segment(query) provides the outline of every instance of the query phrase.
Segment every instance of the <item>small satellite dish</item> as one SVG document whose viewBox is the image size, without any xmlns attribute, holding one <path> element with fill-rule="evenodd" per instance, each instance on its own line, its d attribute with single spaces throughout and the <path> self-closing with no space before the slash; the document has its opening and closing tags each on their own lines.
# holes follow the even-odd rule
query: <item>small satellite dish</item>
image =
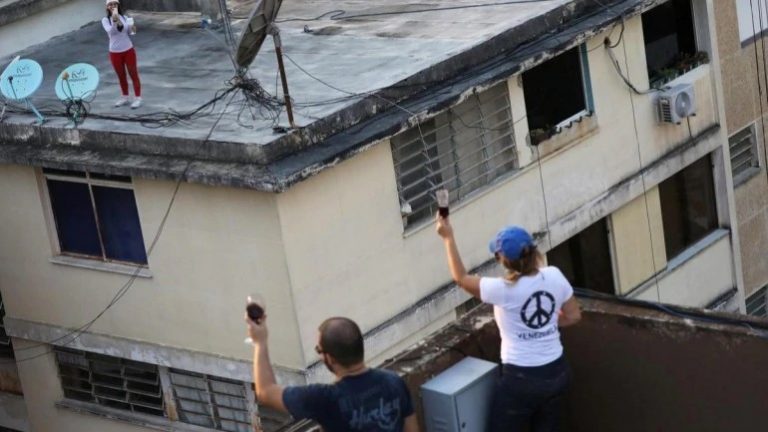
<svg viewBox="0 0 768 432">
<path fill-rule="evenodd" d="M 43 79 L 43 72 L 41 66 L 33 60 L 29 59 L 14 59 L 0 76 L 0 92 L 7 100 L 22 101 L 34 112 L 38 119 L 38 123 L 42 123 L 45 119 L 32 104 L 28 99 L 41 86 Z"/>
<path fill-rule="evenodd" d="M 97 69 L 92 65 L 85 63 L 76 63 L 65 68 L 58 76 L 55 83 L 55 92 L 57 97 L 63 102 L 88 100 L 93 98 L 99 83 L 99 74 Z"/>
<path fill-rule="evenodd" d="M 235 60 L 238 70 L 238 76 L 243 77 L 258 53 L 267 35 L 271 35 L 274 41 L 286 109 L 290 127 L 295 128 L 295 126 L 285 70 L 283 60 L 282 47 L 279 30 L 274 23 L 283 0 L 259 0 L 248 18 L 247 24 L 240 37 L 235 56 Z"/>
<path fill-rule="evenodd" d="M 0 109 L 0 122 L 2 122 L 6 110 L 7 104 L 8 99 L 4 98 L 3 97 L 4 101 L 2 109 L 1 111 Z M 20 58 L 21 57 L 17 55 L 8 65 L 7 68 L 8 68 L 15 64 Z"/>
<path fill-rule="evenodd" d="M 255 58 L 259 51 L 277 16 L 282 0 L 259 0 L 248 19 L 247 24 L 240 37 L 236 53 L 236 62 L 239 68 L 244 69 L 248 68 Z"/>
</svg>

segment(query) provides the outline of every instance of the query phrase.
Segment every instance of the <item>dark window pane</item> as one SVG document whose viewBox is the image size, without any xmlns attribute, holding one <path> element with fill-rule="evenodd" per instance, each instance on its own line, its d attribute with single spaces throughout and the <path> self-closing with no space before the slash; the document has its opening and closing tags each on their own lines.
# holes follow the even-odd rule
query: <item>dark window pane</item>
<svg viewBox="0 0 768 432">
<path fill-rule="evenodd" d="M 669 260 L 717 228 L 718 224 L 713 180 L 709 157 L 704 157 L 663 182 L 659 186 L 665 242 L 665 248 Z"/>
<path fill-rule="evenodd" d="M 548 252 L 547 257 L 548 263 L 560 269 L 572 285 L 610 294 L 615 294 L 612 264 L 608 237 L 607 222 L 602 219 Z"/>
<path fill-rule="evenodd" d="M 93 186 L 93 192 L 100 224 L 102 237 L 107 258 L 117 260 L 146 264 L 147 260 L 136 204 L 132 190 L 97 186 Z"/>
<path fill-rule="evenodd" d="M 587 108 L 582 75 L 580 47 L 577 47 L 559 55 L 523 73 L 524 96 L 528 120 L 529 128 L 532 132 L 538 129 L 549 131 L 559 123 L 580 112 Z"/>
<path fill-rule="evenodd" d="M 59 181 L 55 180 L 47 180 L 52 209 L 57 229 L 61 251 L 101 257 L 102 255 L 90 195 L 86 184 Z"/>
<path fill-rule="evenodd" d="M 664 69 L 672 67 L 686 56 L 691 56 L 696 53 L 695 38 L 690 0 L 673 0 L 658 6 L 643 14 L 642 19 L 647 64 L 649 77 L 652 82 L 664 75 Z"/>
</svg>

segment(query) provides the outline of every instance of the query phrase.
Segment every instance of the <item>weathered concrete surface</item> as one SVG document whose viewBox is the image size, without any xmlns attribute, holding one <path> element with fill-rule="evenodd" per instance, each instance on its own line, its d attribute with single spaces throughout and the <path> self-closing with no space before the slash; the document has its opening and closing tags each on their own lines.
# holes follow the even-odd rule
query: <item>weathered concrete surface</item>
<svg viewBox="0 0 768 432">
<path fill-rule="evenodd" d="M 280 15 L 285 52 L 310 74 L 355 95 L 336 91 L 310 77 L 288 61 L 288 74 L 300 128 L 287 134 L 273 133 L 271 119 L 262 118 L 243 126 L 242 96 L 220 102 L 207 117 L 157 130 L 143 127 L 137 113 L 110 107 L 118 88 L 103 51 L 105 38 L 98 22 L 19 54 L 42 61 L 47 79 L 34 99 L 38 105 L 49 109 L 50 119 L 43 127 L 32 126 L 30 114 L 10 114 L 0 130 L 0 141 L 7 148 L 1 161 L 21 163 L 26 160 L 48 166 L 68 165 L 82 169 L 96 169 L 155 178 L 175 178 L 179 171 L 162 169 L 169 159 L 211 165 L 211 169 L 201 168 L 198 175 L 187 180 L 280 191 L 355 154 L 409 126 L 415 117 L 426 118 L 455 102 L 474 88 L 487 86 L 549 58 L 620 19 L 640 12 L 659 0 L 615 0 L 605 9 L 588 0 L 560 0 L 545 2 L 424 13 L 401 14 L 419 8 L 416 4 L 393 6 L 371 4 L 361 10 L 355 3 L 327 3 L 329 10 L 350 6 L 346 16 L 395 12 L 399 14 L 333 20 L 330 26 L 328 17 L 312 22 L 304 32 L 305 21 L 288 21 L 292 18 L 317 16 L 318 4 L 301 2 L 286 4 Z M 219 39 L 195 28 L 200 16 L 192 13 L 183 20 L 175 14 L 137 14 L 139 33 L 136 37 L 146 105 L 139 113 L 154 111 L 190 111 L 214 96 L 234 73 Z M 94 63 L 104 74 L 100 94 L 91 106 L 92 116 L 76 131 L 66 129 L 67 120 L 54 114 L 62 111 L 49 90 L 57 73 L 74 59 Z M 267 44 L 250 71 L 270 89 L 276 71 L 273 51 Z M 232 179 L 216 174 L 220 163 L 268 166 L 280 160 L 279 170 L 253 167 L 253 178 L 244 172 Z M 88 153 L 103 150 L 109 155 L 91 160 Z M 35 146 L 46 148 L 47 152 L 36 150 L 29 156 L 23 148 Z M 232 103 L 217 122 L 222 104 Z M 467 5 L 457 0 L 440 7 Z M 394 108 L 390 101 L 401 101 L 401 108 Z M 83 157 L 70 157 L 73 151 Z"/>
<path fill-rule="evenodd" d="M 0 26 L 21 20 L 27 17 L 43 10 L 58 6 L 72 0 L 2 0 L 0 3 Z"/>
<path fill-rule="evenodd" d="M 758 430 L 764 423 L 768 377 L 764 371 L 768 356 L 768 320 L 688 309 L 682 310 L 704 317 L 696 321 L 658 310 L 606 301 L 581 299 L 585 317 L 579 325 L 562 331 L 566 354 L 573 371 L 573 380 L 563 412 L 565 429 L 571 431 L 691 431 Z M 468 355 L 498 362 L 499 339 L 491 308 L 484 304 L 384 365 L 405 377 L 421 415 L 418 393 L 422 384 Z M 746 320 L 747 326 L 711 322 L 715 318 Z"/>
</svg>

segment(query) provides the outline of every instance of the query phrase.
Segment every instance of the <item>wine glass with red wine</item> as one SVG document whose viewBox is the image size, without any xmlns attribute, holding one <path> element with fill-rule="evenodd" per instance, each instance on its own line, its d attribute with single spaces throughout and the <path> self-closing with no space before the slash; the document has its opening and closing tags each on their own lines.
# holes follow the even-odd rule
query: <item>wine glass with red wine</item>
<svg viewBox="0 0 768 432">
<path fill-rule="evenodd" d="M 250 319 L 257 323 L 260 323 L 264 316 L 265 312 L 265 304 L 263 296 L 255 293 L 251 294 L 247 297 L 246 311 Z M 253 344 L 253 340 L 248 336 L 244 341 L 244 343 L 251 345 Z"/>
</svg>

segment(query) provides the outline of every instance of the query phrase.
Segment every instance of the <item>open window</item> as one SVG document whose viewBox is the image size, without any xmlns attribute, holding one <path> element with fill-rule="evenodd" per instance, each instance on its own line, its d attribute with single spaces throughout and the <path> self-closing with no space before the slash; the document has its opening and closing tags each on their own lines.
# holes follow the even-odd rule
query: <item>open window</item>
<svg viewBox="0 0 768 432">
<path fill-rule="evenodd" d="M 666 253 L 668 259 L 673 258 L 718 228 L 718 222 L 712 164 L 708 155 L 693 163 L 660 184 L 659 188 Z"/>
<path fill-rule="evenodd" d="M 559 268 L 573 286 L 610 294 L 614 294 L 615 290 L 613 270 L 609 241 L 608 224 L 604 218 L 595 223 L 551 250 L 547 254 L 547 260 L 549 264 Z"/>
<path fill-rule="evenodd" d="M 642 23 L 649 80 L 652 86 L 659 86 L 697 66 L 708 61 L 707 53 L 697 49 L 691 0 L 670 0 L 642 14 Z"/>
<path fill-rule="evenodd" d="M 583 46 L 579 46 L 565 52 L 523 73 L 524 97 L 531 140 L 531 145 L 536 145 L 549 138 L 556 133 L 563 127 L 587 114 L 592 112 L 591 92 L 585 51 Z"/>
</svg>

